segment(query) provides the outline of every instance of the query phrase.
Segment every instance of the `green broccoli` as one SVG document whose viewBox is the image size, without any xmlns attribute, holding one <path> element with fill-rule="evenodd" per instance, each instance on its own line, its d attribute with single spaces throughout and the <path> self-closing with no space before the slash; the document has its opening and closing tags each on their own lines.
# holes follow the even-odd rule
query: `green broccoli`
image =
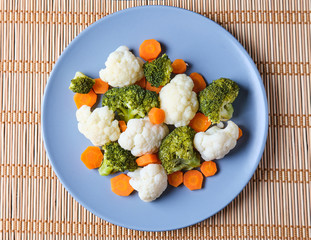
<svg viewBox="0 0 311 240">
<path fill-rule="evenodd" d="M 199 153 L 194 150 L 193 142 L 194 136 L 196 132 L 188 126 L 179 127 L 174 129 L 170 134 L 165 137 L 161 144 L 158 154 L 164 168 L 168 174 L 181 170 L 189 170 L 196 167 L 200 166 L 200 157 Z"/>
<path fill-rule="evenodd" d="M 148 62 L 144 63 L 143 67 L 144 73 L 146 80 L 147 81 L 153 86 L 158 87 L 166 85 L 170 80 L 171 73 L 173 69 L 171 65 L 171 61 L 170 60 L 166 54 L 163 54 L 162 56 L 156 59 L 151 62 Z"/>
<path fill-rule="evenodd" d="M 100 175 L 105 176 L 119 171 L 123 172 L 127 170 L 129 171 L 133 171 L 137 169 L 136 157 L 132 155 L 130 151 L 124 149 L 116 142 L 111 142 L 109 143 L 108 143 L 103 146 L 104 154 L 104 158 L 99 169 L 98 170 L 100 174 Z"/>
<path fill-rule="evenodd" d="M 72 91 L 76 93 L 86 94 L 89 93 L 95 83 L 95 80 L 87 76 L 80 72 L 76 72 L 75 76 L 71 81 L 69 88 Z"/>
<path fill-rule="evenodd" d="M 212 83 L 199 93 L 199 105 L 200 103 L 199 111 L 201 112 L 209 118 L 213 124 L 222 121 L 227 121 L 232 117 L 234 109 L 231 103 L 235 100 L 239 92 L 239 88 L 237 84 L 233 81 L 229 79 L 223 78 L 218 79 L 212 82 Z"/>
<path fill-rule="evenodd" d="M 126 86 L 128 87 L 117 88 L 113 88 L 109 90 L 103 95 L 102 102 L 102 106 L 108 106 L 112 110 L 117 112 L 119 119 L 123 120 L 127 122 L 133 118 L 142 118 L 154 107 L 159 107 L 160 105 L 158 95 L 154 92 L 144 89 L 137 85 Z"/>
</svg>

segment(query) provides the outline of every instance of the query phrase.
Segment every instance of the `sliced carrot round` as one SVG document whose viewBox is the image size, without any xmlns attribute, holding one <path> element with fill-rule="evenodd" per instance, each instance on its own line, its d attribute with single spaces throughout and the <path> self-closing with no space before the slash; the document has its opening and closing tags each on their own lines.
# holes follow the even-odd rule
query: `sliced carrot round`
<svg viewBox="0 0 311 240">
<path fill-rule="evenodd" d="M 193 190 L 197 190 L 202 188 L 203 178 L 203 176 L 201 172 L 197 170 L 188 170 L 184 175 L 184 184 L 188 189 Z"/>
<path fill-rule="evenodd" d="M 163 109 L 157 108 L 155 108 L 155 107 L 151 109 L 148 114 L 149 119 L 151 123 L 156 124 L 160 124 L 164 122 L 165 120 L 165 113 Z"/>
<path fill-rule="evenodd" d="M 108 91 L 109 87 L 108 83 L 104 81 L 99 78 L 95 78 L 97 79 L 93 79 L 95 80 L 95 84 L 93 85 L 93 89 L 96 94 L 103 94 Z"/>
<path fill-rule="evenodd" d="M 146 154 L 136 159 L 136 162 L 138 166 L 143 167 L 149 164 L 161 164 L 161 163 L 160 159 L 159 159 L 157 154 Z"/>
<path fill-rule="evenodd" d="M 127 125 L 126 125 L 125 121 L 121 120 L 119 121 L 119 125 L 121 132 L 123 132 L 127 129 Z"/>
<path fill-rule="evenodd" d="M 103 159 L 103 155 L 100 148 L 95 146 L 90 146 L 86 148 L 86 149 L 81 155 L 81 159 L 85 166 L 90 169 L 99 168 Z"/>
<path fill-rule="evenodd" d="M 206 161 L 202 163 L 200 169 L 202 173 L 203 173 L 205 177 L 207 177 L 215 175 L 217 171 L 217 167 L 215 162 L 211 161 Z"/>
<path fill-rule="evenodd" d="M 189 126 L 197 132 L 205 132 L 211 124 L 211 122 L 208 117 L 203 114 L 199 112 L 198 112 L 191 121 L 190 120 Z"/>
<path fill-rule="evenodd" d="M 206 83 L 202 75 L 196 72 L 194 72 L 189 75 L 193 81 L 194 84 L 193 91 L 197 93 L 201 91 L 206 88 Z"/>
<path fill-rule="evenodd" d="M 116 194 L 120 196 L 128 196 L 133 192 L 134 188 L 129 184 L 130 177 L 123 173 L 119 175 L 110 179 L 111 183 L 111 190 Z"/>
<path fill-rule="evenodd" d="M 91 107 L 96 103 L 97 99 L 97 94 L 91 89 L 89 93 L 85 94 L 76 93 L 74 96 L 74 100 L 76 104 L 77 108 L 79 108 L 84 105 L 90 106 Z"/>
<path fill-rule="evenodd" d="M 178 74 L 184 73 L 187 69 L 187 65 L 183 59 L 178 59 L 174 60 L 172 64 L 173 72 L 173 73 Z"/>
<path fill-rule="evenodd" d="M 168 180 L 169 184 L 173 186 L 173 187 L 177 187 L 181 184 L 183 183 L 183 173 L 182 171 L 178 171 L 176 172 L 175 172 L 171 174 L 168 175 Z"/>
<path fill-rule="evenodd" d="M 161 45 L 157 40 L 153 39 L 149 39 L 144 41 L 143 42 L 140 46 L 139 51 L 140 57 L 146 61 L 150 61 L 156 59 L 161 52 Z"/>
</svg>

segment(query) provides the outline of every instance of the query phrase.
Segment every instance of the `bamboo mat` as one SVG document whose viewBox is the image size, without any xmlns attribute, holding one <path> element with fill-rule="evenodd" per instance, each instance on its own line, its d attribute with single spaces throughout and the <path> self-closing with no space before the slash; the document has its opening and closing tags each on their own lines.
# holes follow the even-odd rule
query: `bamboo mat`
<svg viewBox="0 0 311 240">
<path fill-rule="evenodd" d="M 79 0 L 38 0 L 20 1 L 0 0 L 0 137 L 0 239 L 190 239 L 311 239 L 311 233 L 311 169 L 311 121 L 311 82 L 310 77 L 311 61 L 311 0 L 286 1 L 282 0 L 234 0 L 183 0 L 149 1 L 143 0 L 113 1 L 109 0 L 83 2 Z M 43 95 L 50 71 L 63 50 L 75 36 L 93 22 L 116 11 L 134 6 L 159 4 L 170 5 L 188 9 L 199 13 L 217 22 L 231 32 L 247 50 L 257 65 L 267 92 L 269 111 L 269 130 L 267 144 L 261 161 L 253 177 L 236 199 L 220 212 L 207 220 L 193 226 L 173 231 L 161 232 L 141 232 L 119 227 L 102 220 L 89 212 L 73 199 L 59 182 L 48 161 L 41 137 L 41 107 Z"/>
</svg>

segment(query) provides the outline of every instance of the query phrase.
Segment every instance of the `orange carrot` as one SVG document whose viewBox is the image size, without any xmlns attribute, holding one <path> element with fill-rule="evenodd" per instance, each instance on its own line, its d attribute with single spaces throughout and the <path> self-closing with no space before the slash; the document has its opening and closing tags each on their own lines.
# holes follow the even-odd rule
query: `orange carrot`
<svg viewBox="0 0 311 240">
<path fill-rule="evenodd" d="M 184 61 L 183 59 L 177 59 L 175 60 L 174 60 L 172 64 L 173 72 L 173 73 L 178 74 L 184 73 L 187 69 L 187 65 Z"/>
<path fill-rule="evenodd" d="M 140 45 L 139 50 L 140 57 L 146 61 L 148 61 L 156 59 L 161 52 L 161 45 L 157 40 L 153 39 L 149 39 L 144 41 L 142 41 L 144 42 Z"/>
<path fill-rule="evenodd" d="M 168 180 L 169 184 L 175 187 L 178 187 L 181 183 L 182 185 L 183 179 L 183 173 L 182 171 L 178 171 L 176 172 L 175 172 L 171 174 L 168 175 Z"/>
<path fill-rule="evenodd" d="M 97 99 L 97 94 L 91 89 L 89 93 L 85 94 L 76 93 L 74 96 L 74 100 L 76 104 L 77 108 L 79 108 L 84 105 L 90 106 L 91 107 L 96 103 Z"/>
<path fill-rule="evenodd" d="M 86 149 L 81 155 L 81 159 L 84 164 L 85 164 L 87 168 L 92 169 L 100 167 L 101 164 L 103 159 L 103 155 L 100 148 L 99 147 L 91 146 L 90 146 L 86 148 Z"/>
<path fill-rule="evenodd" d="M 238 139 L 237 140 L 241 138 L 243 136 L 243 132 L 242 132 L 241 128 L 239 128 L 239 132 Z"/>
<path fill-rule="evenodd" d="M 154 124 L 160 124 L 164 122 L 165 118 L 165 113 L 163 109 L 153 107 L 149 112 L 148 115 L 150 122 Z"/>
<path fill-rule="evenodd" d="M 197 190 L 202 188 L 203 178 L 203 176 L 201 172 L 197 170 L 188 170 L 184 175 L 184 179 L 183 177 L 184 183 L 184 184 L 188 189 L 193 190 Z"/>
<path fill-rule="evenodd" d="M 190 122 L 189 125 L 192 128 L 197 132 L 205 132 L 211 124 L 211 122 L 208 118 L 208 117 L 203 114 L 199 112 L 198 112 Z"/>
<path fill-rule="evenodd" d="M 144 76 L 143 78 L 135 83 L 137 85 L 138 85 L 143 88 L 146 88 L 146 80 Z"/>
<path fill-rule="evenodd" d="M 152 91 L 156 92 L 158 95 L 161 90 L 163 86 L 157 87 L 151 86 L 151 85 L 147 80 L 146 83 L 146 89 Z"/>
<path fill-rule="evenodd" d="M 96 78 L 95 80 L 95 84 L 93 85 L 93 89 L 96 94 L 103 94 L 108 91 L 109 87 L 108 83 L 104 81 L 99 78 Z"/>
<path fill-rule="evenodd" d="M 206 161 L 202 163 L 200 169 L 202 173 L 203 173 L 205 177 L 207 177 L 215 175 L 217 171 L 217 167 L 215 162 L 211 161 Z"/>
<path fill-rule="evenodd" d="M 161 162 L 158 157 L 157 154 L 146 154 L 136 159 L 136 161 L 137 165 L 141 167 L 145 166 L 149 164 L 161 164 Z"/>
<path fill-rule="evenodd" d="M 120 120 L 119 122 L 119 126 L 122 133 L 123 132 L 127 129 L 127 125 L 126 125 L 125 121 Z"/>
<path fill-rule="evenodd" d="M 206 83 L 202 75 L 201 75 L 198 73 L 194 72 L 189 75 L 193 81 L 194 84 L 193 91 L 197 93 L 201 91 L 205 88 L 206 88 Z"/>
<path fill-rule="evenodd" d="M 111 185 L 111 190 L 116 194 L 120 196 L 128 196 L 133 192 L 134 188 L 129 184 L 130 177 L 123 173 L 110 179 Z"/>
</svg>

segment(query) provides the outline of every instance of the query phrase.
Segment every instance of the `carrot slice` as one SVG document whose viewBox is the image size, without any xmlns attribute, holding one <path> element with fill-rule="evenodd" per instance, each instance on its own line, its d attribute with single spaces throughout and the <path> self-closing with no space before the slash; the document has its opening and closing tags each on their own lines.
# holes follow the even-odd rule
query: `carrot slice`
<svg viewBox="0 0 311 240">
<path fill-rule="evenodd" d="M 95 80 L 95 84 L 93 85 L 93 89 L 96 94 L 103 94 L 108 91 L 109 87 L 108 83 L 104 81 L 99 78 L 95 78 L 97 79 L 93 79 Z"/>
<path fill-rule="evenodd" d="M 184 73 L 187 69 L 187 65 L 184 61 L 183 59 L 177 59 L 175 60 L 174 60 L 172 64 L 173 72 L 173 73 L 178 74 Z"/>
<path fill-rule="evenodd" d="M 81 159 L 87 168 L 92 169 L 100 167 L 101 164 L 103 159 L 103 155 L 100 148 L 99 147 L 91 146 L 90 146 L 86 148 L 86 149 L 81 155 Z"/>
<path fill-rule="evenodd" d="M 203 173 L 205 177 L 207 177 L 215 175 L 217 171 L 217 167 L 215 162 L 211 161 L 206 161 L 202 163 L 200 167 L 201 172 Z"/>
<path fill-rule="evenodd" d="M 126 125 L 125 121 L 120 120 L 119 122 L 119 126 L 121 130 L 121 132 L 123 132 L 127 129 L 127 125 Z"/>
<path fill-rule="evenodd" d="M 239 128 L 239 134 L 237 140 L 241 138 L 243 135 L 243 133 L 240 127 Z"/>
<path fill-rule="evenodd" d="M 144 41 L 142 41 L 144 42 L 140 45 L 139 50 L 140 57 L 146 61 L 148 61 L 156 59 L 161 52 L 161 45 L 157 40 L 153 39 L 149 39 Z"/>
<path fill-rule="evenodd" d="M 78 108 L 79 108 L 84 105 L 90 106 L 91 107 L 96 103 L 97 99 L 97 94 L 91 89 L 89 93 L 85 94 L 76 93 L 74 96 L 74 100 L 77 107 Z"/>
<path fill-rule="evenodd" d="M 128 196 L 133 192 L 134 188 L 129 184 L 130 177 L 123 173 L 110 179 L 111 185 L 111 190 L 116 194 L 120 196 Z"/>
<path fill-rule="evenodd" d="M 175 172 L 171 174 L 168 175 L 168 180 L 169 184 L 173 186 L 173 187 L 177 187 L 181 184 L 183 183 L 183 173 L 182 171 L 178 171 L 176 172 Z"/>
<path fill-rule="evenodd" d="M 202 75 L 198 73 L 194 72 L 189 75 L 193 81 L 194 84 L 193 91 L 197 93 L 201 91 L 206 88 L 206 83 Z"/>
<path fill-rule="evenodd" d="M 205 132 L 211 124 L 211 122 L 208 118 L 208 117 L 203 114 L 199 112 L 198 112 L 190 122 L 189 125 L 192 128 L 197 132 Z"/>
<path fill-rule="evenodd" d="M 152 91 L 156 92 L 158 95 L 161 90 L 163 86 L 157 87 L 152 86 L 147 80 L 146 83 L 146 89 Z"/>
<path fill-rule="evenodd" d="M 146 88 L 146 80 L 144 76 L 143 78 L 135 83 L 137 85 L 138 85 L 143 88 Z"/>
<path fill-rule="evenodd" d="M 197 190 L 202 188 L 203 178 L 203 176 L 201 172 L 197 170 L 188 170 L 184 175 L 184 184 L 188 189 L 193 190 Z"/>
<path fill-rule="evenodd" d="M 164 122 L 165 118 L 165 113 L 163 109 L 153 107 L 149 112 L 148 115 L 150 122 L 154 124 L 160 124 Z"/>
<path fill-rule="evenodd" d="M 157 154 L 146 154 L 136 159 L 136 161 L 137 165 L 141 167 L 145 166 L 149 164 L 161 164 L 161 162 L 158 157 Z"/>
</svg>

